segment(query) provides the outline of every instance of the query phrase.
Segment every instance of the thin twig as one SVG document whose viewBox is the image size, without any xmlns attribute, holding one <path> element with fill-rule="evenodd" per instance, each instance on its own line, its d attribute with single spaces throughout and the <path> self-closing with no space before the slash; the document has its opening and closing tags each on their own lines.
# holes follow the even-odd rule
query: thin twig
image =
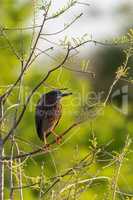
<svg viewBox="0 0 133 200">
<path fill-rule="evenodd" d="M 22 187 L 23 183 L 22 180 L 22 176 L 21 163 L 21 159 L 17 159 L 18 165 L 18 169 L 17 167 L 18 171 L 17 169 L 18 175 L 18 181 L 19 179 L 18 187 L 20 187 L 19 192 L 20 190 L 20 200 L 23 200 L 23 192 Z M 18 156 L 20 153 L 19 147 L 16 141 L 15 143 L 17 151 Z"/>
<path fill-rule="evenodd" d="M 32 29 L 32 30 L 36 28 L 40 28 L 42 26 L 40 25 L 34 25 L 36 26 L 32 26 L 20 28 L 19 27 L 13 28 L 4 27 L 3 30 L 6 31 L 21 31 L 28 30 Z"/>
<path fill-rule="evenodd" d="M 2 99 L 4 99 L 4 103 L 6 98 L 7 100 L 7 98 L 11 93 L 12 91 L 19 82 L 21 79 L 21 78 L 25 72 L 27 68 L 28 66 L 29 68 L 29 64 L 35 51 L 37 45 L 41 34 L 46 20 L 46 16 L 47 16 L 49 10 L 50 4 L 49 4 L 48 8 L 45 14 L 44 15 L 43 21 L 39 31 L 36 39 L 30 54 L 28 59 L 27 60 L 25 65 L 24 66 L 22 71 L 19 76 L 15 82 L 10 88 L 7 92 L 2 95 Z"/>
<path fill-rule="evenodd" d="M 41 174 L 39 188 L 40 188 L 39 195 L 39 199 L 41 200 L 42 198 L 43 187 L 44 179 L 44 163 L 43 161 L 41 168 Z"/>
<path fill-rule="evenodd" d="M 16 190 L 25 189 L 29 188 L 28 189 L 31 187 L 32 187 L 36 185 L 39 185 L 41 183 L 39 182 L 35 183 L 26 185 L 24 185 L 21 187 L 13 187 L 12 190 Z"/>
<path fill-rule="evenodd" d="M 13 167 L 12 169 L 13 160 L 12 160 L 14 148 L 14 139 L 12 136 L 12 141 L 11 148 L 10 153 L 11 151 L 10 156 L 9 168 L 10 170 L 10 200 L 13 200 L 13 192 L 12 188 L 14 187 L 13 176 Z"/>
<path fill-rule="evenodd" d="M 104 102 L 104 105 L 105 107 L 108 101 L 112 91 L 114 87 L 122 77 L 125 77 L 128 69 L 128 62 L 131 55 L 130 54 L 131 49 L 130 47 L 128 53 L 126 53 L 126 57 L 122 67 L 121 69 L 122 69 L 120 73 L 119 74 L 119 69 L 118 67 L 118 72 L 117 70 L 115 78 L 112 84 L 109 89 L 109 91 L 106 98 Z"/>
<path fill-rule="evenodd" d="M 30 62 L 28 66 L 30 66 L 42 53 L 45 53 L 50 50 L 53 50 L 53 47 L 50 47 L 46 49 L 34 56 L 34 57 Z"/>
<path fill-rule="evenodd" d="M 36 17 L 36 13 L 35 9 L 36 1 L 34 0 L 32 0 L 33 10 L 33 26 L 31 39 L 30 44 L 30 48 L 32 48 L 33 40 L 34 42 L 35 31 Z"/>
<path fill-rule="evenodd" d="M 62 178 L 66 176 L 72 174 L 70 173 L 74 173 L 74 171 L 80 169 L 80 167 L 79 167 L 81 164 L 82 163 L 87 159 L 89 158 L 90 154 L 91 153 L 87 154 L 78 164 L 76 164 L 71 168 L 64 173 L 58 176 L 57 178 L 52 184 L 43 194 L 44 197 L 50 190 L 51 192 L 51 190 L 60 180 Z M 95 156 L 97 152 L 96 150 L 96 152 L 94 151 L 90 160 L 89 163 L 88 163 L 84 165 L 89 166 L 93 163 Z"/>
<path fill-rule="evenodd" d="M 69 2 L 66 8 L 61 10 L 58 12 L 59 11 L 55 12 L 52 16 L 46 18 L 46 20 L 52 20 L 58 17 L 59 17 L 67 11 L 77 3 L 77 1 L 70 1 L 70 4 Z"/>
<path fill-rule="evenodd" d="M 50 36 L 57 35 L 63 32 L 69 28 L 74 22 L 75 24 L 75 20 L 76 21 L 84 14 L 82 13 L 81 13 L 73 19 L 70 23 L 65 26 L 64 27 L 64 28 L 58 31 L 51 33 L 44 33 L 40 35 L 46 36 Z"/>
<path fill-rule="evenodd" d="M 112 200 L 115 200 L 116 198 L 117 189 L 118 185 L 118 181 L 120 174 L 121 168 L 126 155 L 127 155 L 128 149 L 129 151 L 129 147 L 131 144 L 131 140 L 127 135 L 127 138 L 125 144 L 125 145 L 122 151 L 118 156 L 116 165 L 114 177 L 112 181 L 112 191 L 113 189 L 112 194 Z"/>
<path fill-rule="evenodd" d="M 12 44 L 6 34 L 7 33 L 2 32 L 4 33 L 2 34 L 7 42 L 10 48 L 10 49 L 12 52 L 17 58 L 17 59 L 21 61 L 22 59 L 21 58 Z"/>
<path fill-rule="evenodd" d="M 75 183 L 74 183 L 67 185 L 68 186 L 64 188 L 59 192 L 62 193 L 67 190 L 75 186 L 76 186 L 77 183 L 78 185 L 81 184 L 87 184 L 85 183 L 89 184 L 87 183 L 99 180 L 109 180 L 110 178 L 106 176 L 98 176 L 100 177 L 95 177 L 87 179 L 80 180 Z"/>
<path fill-rule="evenodd" d="M 85 71 L 79 70 L 72 68 L 69 67 L 64 64 L 63 64 L 62 68 L 67 69 L 65 70 L 71 71 L 76 73 L 87 74 L 85 75 L 90 75 L 94 78 L 95 77 L 95 73 L 91 71 Z M 51 58 L 53 60 L 57 62 L 58 62 L 58 59 L 57 59 L 50 55 L 46 52 L 38 48 L 37 49 L 42 53 L 40 54 L 44 54 Z"/>
</svg>

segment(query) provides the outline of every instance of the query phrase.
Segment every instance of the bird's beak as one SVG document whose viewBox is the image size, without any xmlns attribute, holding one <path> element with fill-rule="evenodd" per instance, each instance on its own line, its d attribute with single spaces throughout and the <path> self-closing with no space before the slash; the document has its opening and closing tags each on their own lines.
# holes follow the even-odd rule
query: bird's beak
<svg viewBox="0 0 133 200">
<path fill-rule="evenodd" d="M 61 96 L 62 97 L 68 96 L 73 94 L 71 93 L 73 92 L 68 92 L 70 93 L 62 93 Z"/>
</svg>

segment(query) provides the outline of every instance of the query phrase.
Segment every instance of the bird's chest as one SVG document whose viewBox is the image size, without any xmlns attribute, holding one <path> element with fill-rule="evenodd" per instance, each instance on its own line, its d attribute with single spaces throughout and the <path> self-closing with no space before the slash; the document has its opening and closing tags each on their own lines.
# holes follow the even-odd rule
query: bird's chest
<svg viewBox="0 0 133 200">
<path fill-rule="evenodd" d="M 59 116 L 60 118 L 61 112 L 61 105 L 59 104 L 56 105 L 48 107 L 45 108 L 44 113 L 44 119 L 48 119 L 49 121 L 53 121 L 58 120 Z"/>
</svg>

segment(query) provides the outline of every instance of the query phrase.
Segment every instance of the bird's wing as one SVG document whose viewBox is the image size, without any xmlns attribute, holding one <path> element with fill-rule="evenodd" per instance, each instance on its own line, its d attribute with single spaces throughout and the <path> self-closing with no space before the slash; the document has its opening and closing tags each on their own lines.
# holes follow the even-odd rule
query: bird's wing
<svg viewBox="0 0 133 200">
<path fill-rule="evenodd" d="M 54 130 L 55 128 L 58 124 L 62 115 L 61 109 L 62 111 L 62 106 L 60 104 L 60 109 L 59 107 L 60 111 L 59 114 L 58 119 L 53 128 Z M 47 137 L 51 134 L 50 133 L 51 132 L 46 133 L 46 137 Z"/>
<path fill-rule="evenodd" d="M 35 124 L 37 133 L 40 139 L 44 141 L 44 133 L 45 129 L 44 124 L 44 118 L 47 118 L 45 117 L 46 113 L 45 111 L 46 109 L 44 105 L 43 106 L 44 102 L 43 104 L 44 98 L 44 96 L 43 96 L 38 100 L 35 112 Z"/>
<path fill-rule="evenodd" d="M 43 106 L 44 107 L 37 106 L 36 108 L 35 117 L 35 121 L 37 133 L 40 139 L 43 140 L 44 140 L 44 137 L 48 137 L 50 133 L 50 128 L 54 129 L 58 123 L 60 119 L 61 115 L 61 114 L 60 112 L 57 118 L 57 120 L 55 120 L 50 114 L 49 116 L 47 111 L 49 111 L 49 113 L 51 112 L 52 114 L 52 112 L 51 108 L 50 108 Z"/>
<path fill-rule="evenodd" d="M 39 114 L 39 112 L 38 108 L 36 108 L 35 117 L 35 122 L 37 133 L 40 139 L 43 140 L 44 140 L 44 135 L 42 134 L 44 134 L 42 130 L 43 121 L 43 117 Z"/>
</svg>

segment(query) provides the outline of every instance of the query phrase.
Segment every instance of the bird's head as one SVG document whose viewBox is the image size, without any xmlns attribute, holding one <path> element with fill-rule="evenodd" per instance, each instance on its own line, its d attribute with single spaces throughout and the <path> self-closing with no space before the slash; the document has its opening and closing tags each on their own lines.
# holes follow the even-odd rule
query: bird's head
<svg viewBox="0 0 133 200">
<path fill-rule="evenodd" d="M 72 95 L 72 92 L 61 92 L 64 90 L 68 90 L 66 88 L 64 89 L 59 89 L 53 90 L 45 94 L 44 97 L 45 99 L 44 100 L 47 106 L 48 105 L 53 105 L 58 102 L 64 97 L 67 96 Z"/>
</svg>

